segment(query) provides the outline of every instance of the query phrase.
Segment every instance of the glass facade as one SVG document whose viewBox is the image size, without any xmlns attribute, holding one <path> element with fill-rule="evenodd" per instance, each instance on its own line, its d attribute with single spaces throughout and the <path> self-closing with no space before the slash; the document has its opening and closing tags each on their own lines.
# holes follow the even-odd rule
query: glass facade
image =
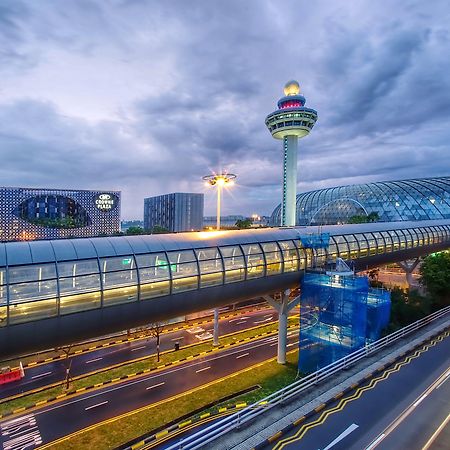
<svg viewBox="0 0 450 450">
<path fill-rule="evenodd" d="M 328 248 L 315 250 L 316 258 L 312 257 L 311 249 L 303 248 L 301 238 L 304 229 L 276 230 L 270 229 L 248 232 L 224 232 L 225 239 L 218 238 L 202 246 L 202 238 L 206 233 L 180 235 L 178 241 L 150 236 L 130 238 L 125 237 L 56 241 L 44 243 L 53 249 L 53 261 L 49 261 L 49 252 L 40 253 L 43 242 L 0 244 L 0 251 L 0 283 L 0 327 L 78 312 L 132 302 L 149 301 L 158 297 L 249 280 L 254 280 L 302 270 L 319 260 L 354 259 L 438 244 L 450 246 L 450 223 L 429 226 L 418 226 L 414 228 L 392 229 L 392 223 L 382 230 L 379 223 L 376 229 L 381 231 L 349 232 L 338 234 L 338 229 L 331 233 Z M 142 248 L 147 239 L 150 248 L 170 241 L 172 249 L 148 251 Z M 114 249 L 122 249 L 123 255 L 106 256 Z M 47 262 L 35 262 L 31 259 L 43 260 L 47 254 Z M 366 225 L 352 226 L 357 230 Z M 66 255 L 62 262 L 58 255 Z M 131 244 L 137 246 L 134 251 Z"/>
<path fill-rule="evenodd" d="M 380 222 L 450 219 L 450 177 L 439 177 L 441 178 L 417 179 L 372 183 L 337 187 L 312 191 L 297 195 L 296 225 L 323 225 L 347 223 L 352 216 L 363 216 L 376 213 Z M 269 222 L 273 225 L 279 225 L 281 220 L 280 211 L 282 206 L 278 205 L 273 213 Z"/>
</svg>

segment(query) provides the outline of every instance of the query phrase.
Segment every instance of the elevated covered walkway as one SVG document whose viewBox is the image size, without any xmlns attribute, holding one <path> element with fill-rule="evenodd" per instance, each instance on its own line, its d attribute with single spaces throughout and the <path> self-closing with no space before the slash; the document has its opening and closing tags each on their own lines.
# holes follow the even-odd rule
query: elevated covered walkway
<svg viewBox="0 0 450 450">
<path fill-rule="evenodd" d="M 319 231 L 329 236 L 328 245 L 307 245 L 308 236 L 317 235 L 318 227 L 274 228 L 256 230 L 224 231 L 124 237 L 112 237 L 4 243 L 0 244 L 0 356 L 57 346 L 70 342 L 228 304 L 245 299 L 282 291 L 297 286 L 305 269 L 315 266 L 323 266 L 339 257 L 345 260 L 351 260 L 357 269 L 369 268 L 382 263 L 401 261 L 450 247 L 450 220 L 380 223 L 327 226 Z"/>
</svg>

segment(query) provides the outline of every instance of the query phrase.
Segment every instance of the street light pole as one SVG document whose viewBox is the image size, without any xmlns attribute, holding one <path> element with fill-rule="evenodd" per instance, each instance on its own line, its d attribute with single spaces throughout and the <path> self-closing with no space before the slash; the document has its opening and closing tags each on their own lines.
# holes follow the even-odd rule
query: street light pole
<svg viewBox="0 0 450 450">
<path fill-rule="evenodd" d="M 218 183 L 217 184 L 217 209 L 216 228 L 218 230 L 220 230 L 221 218 L 221 193 L 222 185 Z"/>
<path fill-rule="evenodd" d="M 203 179 L 206 185 L 211 186 L 215 186 L 217 189 L 217 206 L 216 229 L 220 231 L 221 221 L 221 200 L 222 188 L 225 186 L 231 186 L 234 182 L 236 175 L 227 173 L 221 173 L 219 174 L 215 174 L 204 176 Z M 219 346 L 219 312 L 217 308 L 214 311 L 213 346 Z"/>
</svg>

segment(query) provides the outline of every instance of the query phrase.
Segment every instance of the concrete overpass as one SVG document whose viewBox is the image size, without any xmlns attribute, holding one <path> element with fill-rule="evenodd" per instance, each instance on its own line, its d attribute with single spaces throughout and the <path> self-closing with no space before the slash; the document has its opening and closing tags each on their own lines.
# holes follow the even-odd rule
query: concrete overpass
<svg viewBox="0 0 450 450">
<path fill-rule="evenodd" d="M 352 261 L 357 270 L 373 267 L 383 263 L 403 261 L 450 247 L 450 219 L 442 220 L 325 226 L 320 231 L 331 235 L 328 249 L 306 249 L 301 238 L 319 231 L 317 227 L 275 228 L 256 230 L 224 231 L 141 236 L 131 236 L 4 243 L 0 244 L 0 357 L 47 348 L 216 307 L 259 296 L 266 296 L 298 286 L 301 276 L 307 268 L 324 265 L 337 257 Z"/>
</svg>

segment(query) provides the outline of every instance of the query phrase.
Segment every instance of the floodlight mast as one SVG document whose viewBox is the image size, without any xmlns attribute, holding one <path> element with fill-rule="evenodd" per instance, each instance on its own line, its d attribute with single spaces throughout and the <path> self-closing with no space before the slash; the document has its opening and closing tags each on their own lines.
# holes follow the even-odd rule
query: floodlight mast
<svg viewBox="0 0 450 450">
<path fill-rule="evenodd" d="M 218 174 L 213 174 L 202 177 L 206 185 L 211 186 L 216 186 L 217 190 L 217 208 L 216 229 L 220 231 L 221 221 L 221 199 L 222 189 L 225 187 L 232 186 L 236 178 L 236 174 L 226 173 L 222 173 Z"/>
</svg>

